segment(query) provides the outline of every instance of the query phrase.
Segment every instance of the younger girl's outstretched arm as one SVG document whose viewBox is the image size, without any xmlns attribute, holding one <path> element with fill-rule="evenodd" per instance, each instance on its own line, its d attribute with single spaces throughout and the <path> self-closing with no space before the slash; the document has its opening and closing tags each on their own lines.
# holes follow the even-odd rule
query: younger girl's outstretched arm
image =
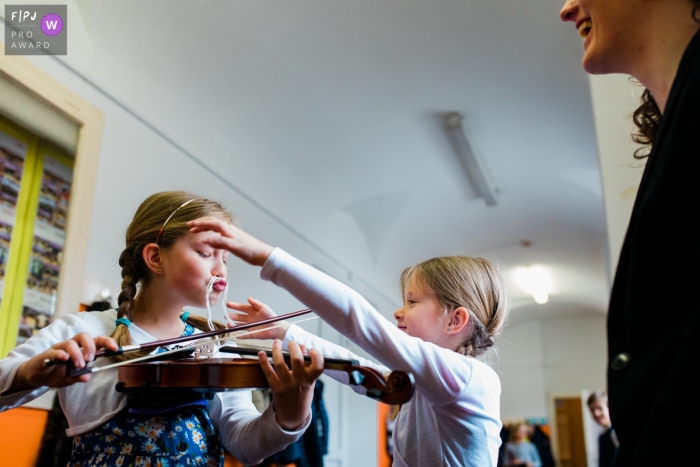
<svg viewBox="0 0 700 467">
<path fill-rule="evenodd" d="M 472 372 L 473 359 L 468 359 L 455 352 L 407 335 L 385 319 L 358 293 L 341 283 L 308 265 L 236 228 L 215 218 L 203 218 L 190 223 L 193 232 L 208 230 L 221 234 L 208 240 L 215 248 L 224 248 L 252 265 L 263 266 L 262 277 L 273 282 L 287 290 L 303 303 L 315 311 L 334 328 L 349 338 L 384 365 L 393 370 L 409 371 L 413 373 L 418 387 L 434 405 L 442 405 L 453 401 L 468 387 Z M 489 397 L 498 397 L 497 393 Z"/>
<path fill-rule="evenodd" d="M 348 349 L 306 331 L 300 327 L 286 321 L 281 321 L 274 327 L 262 331 L 252 327 L 251 331 L 257 331 L 248 336 L 244 335 L 237 338 L 244 339 L 281 340 L 287 348 L 292 341 L 309 348 L 318 350 L 326 357 L 348 360 L 355 360 L 362 366 L 371 368 L 383 374 L 390 373 L 390 369 L 359 356 Z M 248 304 L 232 302 L 227 303 L 228 308 L 241 312 L 231 316 L 235 321 L 248 324 L 275 317 L 276 313 L 266 304 L 258 300 L 248 298 Z M 345 371 L 327 370 L 324 372 L 329 376 L 344 384 L 349 384 L 349 376 Z M 366 389 L 361 386 L 351 386 L 358 394 L 366 394 Z"/>
</svg>

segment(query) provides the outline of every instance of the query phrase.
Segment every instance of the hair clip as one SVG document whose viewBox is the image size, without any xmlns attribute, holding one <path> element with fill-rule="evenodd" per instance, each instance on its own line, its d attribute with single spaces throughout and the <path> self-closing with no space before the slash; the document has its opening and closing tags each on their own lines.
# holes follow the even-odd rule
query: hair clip
<svg viewBox="0 0 700 467">
<path fill-rule="evenodd" d="M 172 212 L 166 220 L 161 228 L 158 233 L 155 243 L 158 244 L 159 239 L 165 228 L 167 224 L 178 211 L 193 201 L 195 201 L 195 199 L 190 199 L 182 204 Z"/>
</svg>

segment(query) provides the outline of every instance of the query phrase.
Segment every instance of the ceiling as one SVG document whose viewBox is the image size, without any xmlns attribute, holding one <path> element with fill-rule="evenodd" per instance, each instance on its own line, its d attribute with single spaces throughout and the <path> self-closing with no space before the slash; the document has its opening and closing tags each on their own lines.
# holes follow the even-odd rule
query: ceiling
<svg viewBox="0 0 700 467">
<path fill-rule="evenodd" d="M 608 295 L 605 252 L 606 232 L 588 78 L 580 67 L 581 42 L 573 26 L 558 21 L 559 0 L 398 0 L 394 1 L 264 0 L 204 1 L 78 0 L 79 19 L 84 40 L 72 45 L 70 60 L 183 148 L 352 271 L 357 276 L 395 298 L 399 271 L 416 261 L 443 254 L 484 254 L 508 268 L 535 263 L 550 267 L 556 284 L 552 302 L 568 302 L 603 311 Z M 450 111 L 463 112 L 472 144 L 500 191 L 497 207 L 488 207 L 474 193 L 441 125 L 440 115 Z M 512 287 L 515 305 L 532 303 L 520 289 Z"/>
</svg>

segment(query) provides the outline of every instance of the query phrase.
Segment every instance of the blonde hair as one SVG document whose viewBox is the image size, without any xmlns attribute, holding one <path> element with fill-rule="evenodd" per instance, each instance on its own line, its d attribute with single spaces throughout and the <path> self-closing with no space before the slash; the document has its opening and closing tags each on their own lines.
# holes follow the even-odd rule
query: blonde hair
<svg viewBox="0 0 700 467">
<path fill-rule="evenodd" d="M 507 314 L 506 293 L 500 273 L 496 266 L 486 259 L 463 256 L 435 257 L 402 271 L 400 281 L 403 295 L 410 280 L 415 280 L 416 284 L 426 289 L 434 295 L 445 315 L 459 307 L 465 307 L 469 314 L 467 337 L 457 350 L 461 354 L 471 356 L 481 355 L 494 345 L 503 328 Z"/>
<path fill-rule="evenodd" d="M 608 396 L 606 392 L 602 390 L 596 390 L 590 394 L 587 400 L 587 405 L 589 406 L 596 402 L 596 401 L 600 401 L 606 406 L 608 406 Z"/>
<path fill-rule="evenodd" d="M 528 432 L 526 439 L 531 435 L 529 434 L 531 426 L 526 422 L 519 422 L 509 426 L 509 434 L 508 438 L 509 442 L 516 442 L 518 433 L 521 427 L 525 426 Z"/>
<path fill-rule="evenodd" d="M 117 318 L 127 318 L 131 321 L 135 298 L 137 291 L 137 284 L 146 285 L 149 279 L 149 274 L 142 253 L 145 246 L 156 242 L 162 249 L 168 249 L 182 236 L 188 234 L 187 222 L 201 217 L 212 216 L 222 218 L 232 223 L 236 222 L 234 216 L 219 203 L 184 191 L 170 191 L 153 194 L 143 201 L 137 210 L 126 232 L 126 247 L 120 255 L 119 264 L 122 268 L 122 290 L 118 298 Z M 119 346 L 131 345 L 132 341 L 129 331 L 129 326 L 119 323 L 112 335 Z M 190 315 L 187 319 L 187 323 L 201 330 L 209 330 L 207 320 L 202 317 Z M 149 352 L 133 352 L 115 357 L 118 362 L 142 356 Z M 215 323 L 215 327 L 224 328 L 223 324 Z M 165 221 L 172 215 L 164 227 Z M 186 204 L 190 200 L 194 200 Z"/>
</svg>

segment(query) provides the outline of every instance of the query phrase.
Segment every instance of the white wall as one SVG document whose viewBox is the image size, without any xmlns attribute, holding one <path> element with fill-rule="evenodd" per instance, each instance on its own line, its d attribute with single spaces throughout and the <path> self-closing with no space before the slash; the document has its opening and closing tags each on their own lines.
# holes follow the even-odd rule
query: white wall
<svg viewBox="0 0 700 467">
<path fill-rule="evenodd" d="M 608 239 L 609 278 L 613 277 L 617 264 L 645 164 L 633 158 L 634 151 L 641 146 L 632 141 L 631 134 L 636 133 L 631 117 L 638 104 L 643 88 L 631 83 L 628 75 L 609 75 L 589 76 L 604 197 Z"/>
<path fill-rule="evenodd" d="M 499 357 L 494 365 L 501 380 L 502 389 L 501 406 L 501 416 L 505 419 L 522 419 L 532 417 L 546 417 L 547 408 L 544 360 L 542 349 L 542 341 L 541 322 L 537 319 L 523 322 L 519 324 L 508 325 L 499 340 L 497 346 Z"/>
<path fill-rule="evenodd" d="M 520 308 L 513 311 L 511 319 L 497 345 L 500 356 L 493 364 L 502 382 L 501 413 L 502 419 L 546 418 L 551 421 L 550 404 L 551 397 L 555 395 L 580 395 L 583 390 L 605 388 L 606 376 L 606 315 L 598 311 L 582 308 L 576 305 L 563 303 L 550 303 L 539 308 L 535 306 Z"/>
</svg>

